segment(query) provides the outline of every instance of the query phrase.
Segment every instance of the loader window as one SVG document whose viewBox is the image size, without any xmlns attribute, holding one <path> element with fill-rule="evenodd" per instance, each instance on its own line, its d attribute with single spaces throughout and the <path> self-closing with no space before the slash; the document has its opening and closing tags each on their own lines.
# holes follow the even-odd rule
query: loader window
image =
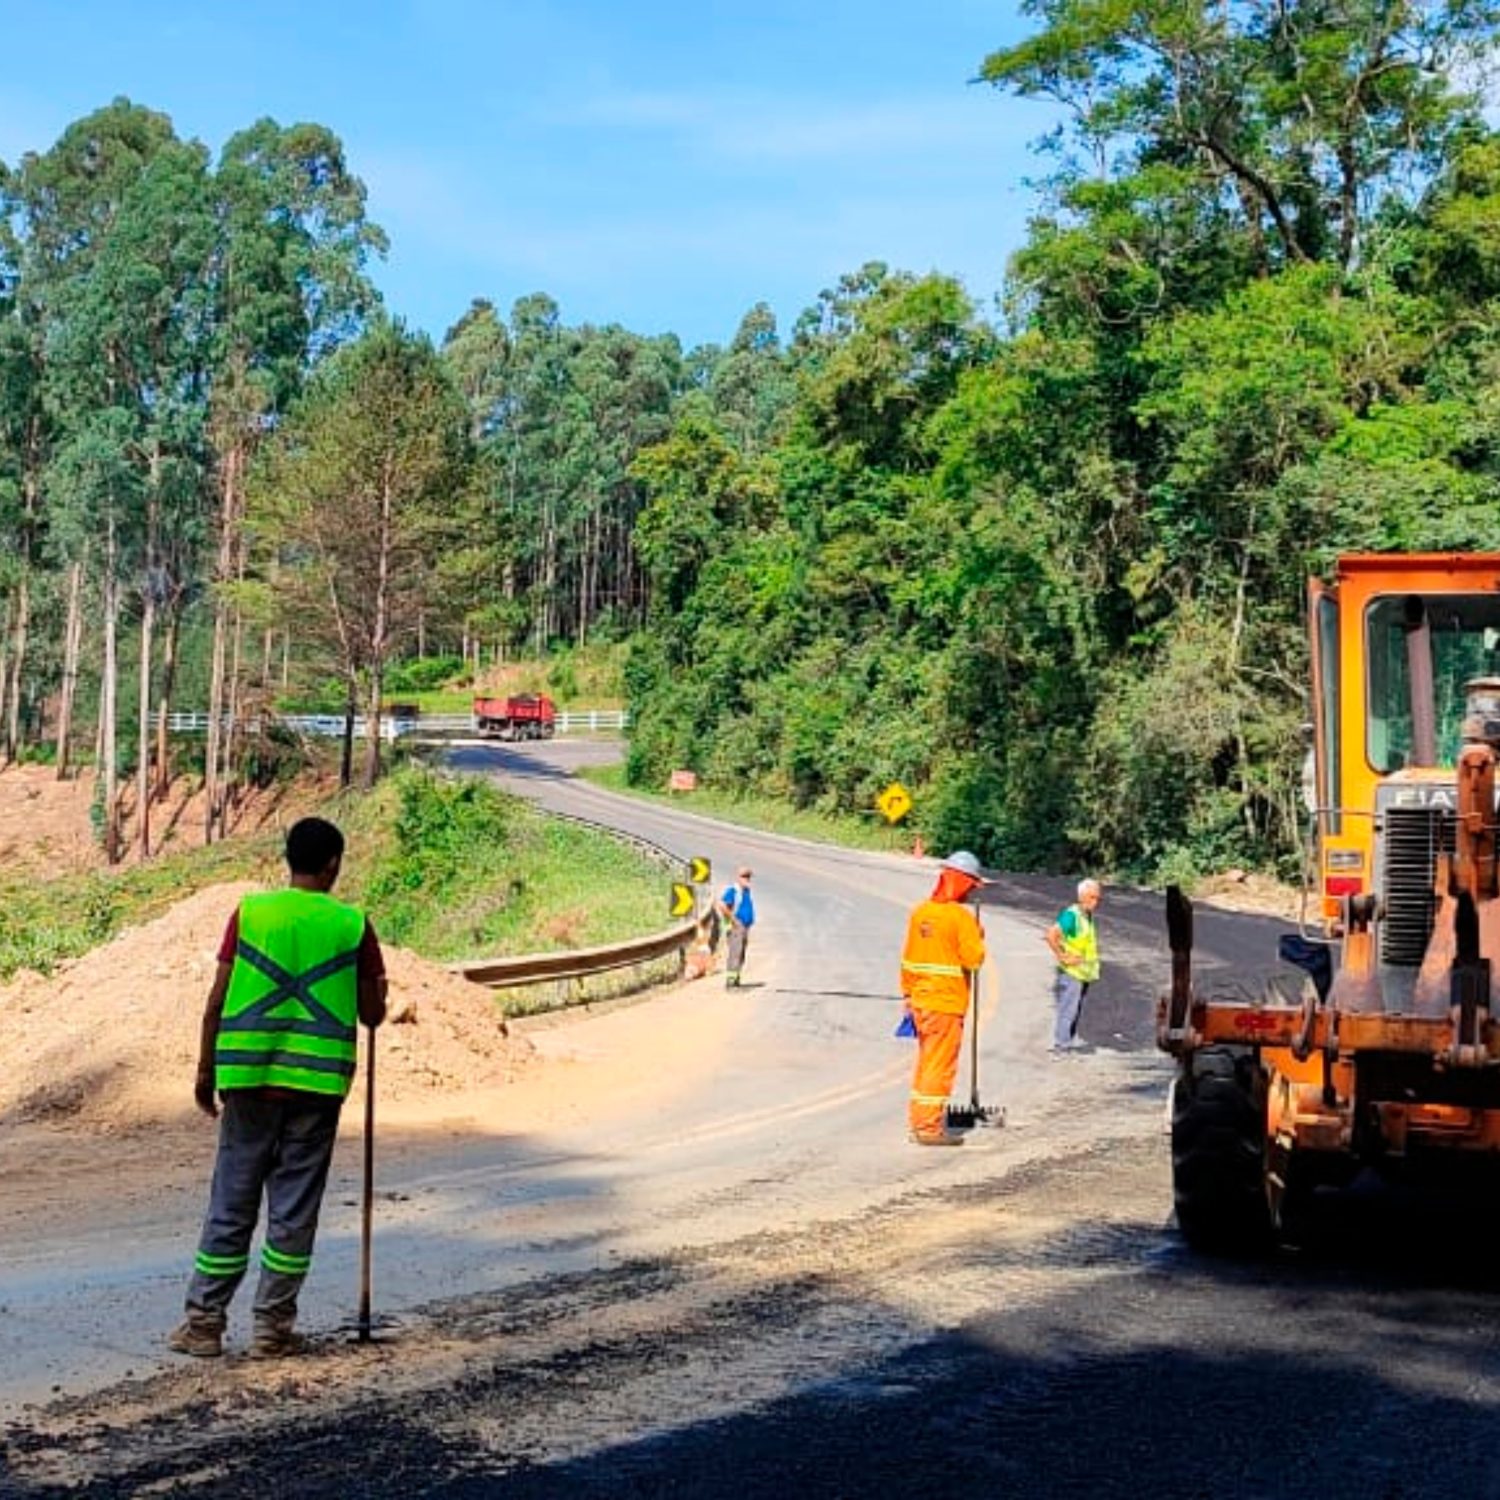
<svg viewBox="0 0 1500 1500">
<path fill-rule="evenodd" d="M 1342 833 L 1342 820 L 1338 807 L 1342 796 L 1340 731 L 1338 691 L 1340 677 L 1338 604 L 1333 596 L 1324 593 L 1317 601 L 1315 648 L 1318 654 L 1321 700 L 1315 708 L 1321 719 L 1322 742 L 1325 748 L 1325 760 L 1315 788 L 1316 802 L 1329 809 L 1325 832 L 1335 834 Z"/>
<path fill-rule="evenodd" d="M 1424 601 L 1430 630 L 1437 759 L 1439 766 L 1453 768 L 1460 748 L 1465 684 L 1472 677 L 1500 675 L 1500 594 L 1429 596 Z M 1393 772 L 1408 764 L 1414 747 L 1408 645 L 1410 615 L 1408 597 L 1386 596 L 1374 602 L 1367 611 L 1367 749 L 1371 766 L 1379 773 Z"/>
</svg>

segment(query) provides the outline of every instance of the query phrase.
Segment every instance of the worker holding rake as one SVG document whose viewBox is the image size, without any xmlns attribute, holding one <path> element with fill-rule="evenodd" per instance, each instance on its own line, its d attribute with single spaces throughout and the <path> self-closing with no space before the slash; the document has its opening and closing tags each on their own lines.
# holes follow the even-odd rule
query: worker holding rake
<svg viewBox="0 0 1500 1500">
<path fill-rule="evenodd" d="M 917 1144 L 932 1146 L 962 1145 L 964 1136 L 946 1128 L 945 1109 L 956 1074 L 970 994 L 970 975 L 984 964 L 986 952 L 982 928 L 970 903 L 984 883 L 976 856 L 962 849 L 942 860 L 938 882 L 931 896 L 914 910 L 910 918 L 901 966 L 901 990 L 911 1015 L 918 1042 L 918 1056 L 909 1102 L 910 1139 Z"/>
</svg>

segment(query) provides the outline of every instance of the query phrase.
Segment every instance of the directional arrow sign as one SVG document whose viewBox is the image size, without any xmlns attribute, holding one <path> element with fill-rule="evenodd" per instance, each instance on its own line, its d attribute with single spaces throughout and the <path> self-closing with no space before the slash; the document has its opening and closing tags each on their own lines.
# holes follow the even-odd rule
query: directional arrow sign
<svg viewBox="0 0 1500 1500">
<path fill-rule="evenodd" d="M 898 782 L 893 782 L 876 798 L 876 806 L 886 819 L 893 824 L 905 817 L 912 807 L 912 801 L 907 789 Z"/>
<path fill-rule="evenodd" d="M 696 884 L 705 884 L 711 881 L 711 863 L 706 857 L 694 856 L 690 858 L 691 881 Z"/>
<path fill-rule="evenodd" d="M 674 917 L 685 917 L 695 909 L 696 894 L 692 885 L 684 883 L 672 883 L 671 891 L 670 914 Z"/>
</svg>

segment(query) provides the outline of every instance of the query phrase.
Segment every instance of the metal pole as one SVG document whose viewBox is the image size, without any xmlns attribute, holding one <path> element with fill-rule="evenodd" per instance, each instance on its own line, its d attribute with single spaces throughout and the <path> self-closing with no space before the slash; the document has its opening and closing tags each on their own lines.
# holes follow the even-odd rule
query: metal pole
<svg viewBox="0 0 1500 1500">
<path fill-rule="evenodd" d="M 978 1082 L 979 1012 L 980 1008 L 979 1001 L 978 971 L 974 970 L 970 976 L 972 1029 L 971 1036 L 971 1102 L 976 1114 L 976 1123 L 980 1106 Z"/>
<path fill-rule="evenodd" d="M 363 1144 L 363 1191 L 361 1225 L 361 1258 L 357 1337 L 359 1343 L 369 1343 L 371 1338 L 372 1231 L 373 1223 L 375 1080 L 375 1029 L 367 1027 L 367 1068 Z"/>
</svg>

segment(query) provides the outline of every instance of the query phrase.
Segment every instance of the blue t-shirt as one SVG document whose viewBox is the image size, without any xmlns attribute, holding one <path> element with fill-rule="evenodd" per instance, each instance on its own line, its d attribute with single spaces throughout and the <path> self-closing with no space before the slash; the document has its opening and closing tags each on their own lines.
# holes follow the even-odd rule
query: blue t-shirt
<svg viewBox="0 0 1500 1500">
<path fill-rule="evenodd" d="M 750 889 L 736 884 L 726 888 L 721 898 L 721 904 L 731 910 L 736 921 L 747 928 L 754 926 L 755 916 L 753 899 Z"/>
</svg>

